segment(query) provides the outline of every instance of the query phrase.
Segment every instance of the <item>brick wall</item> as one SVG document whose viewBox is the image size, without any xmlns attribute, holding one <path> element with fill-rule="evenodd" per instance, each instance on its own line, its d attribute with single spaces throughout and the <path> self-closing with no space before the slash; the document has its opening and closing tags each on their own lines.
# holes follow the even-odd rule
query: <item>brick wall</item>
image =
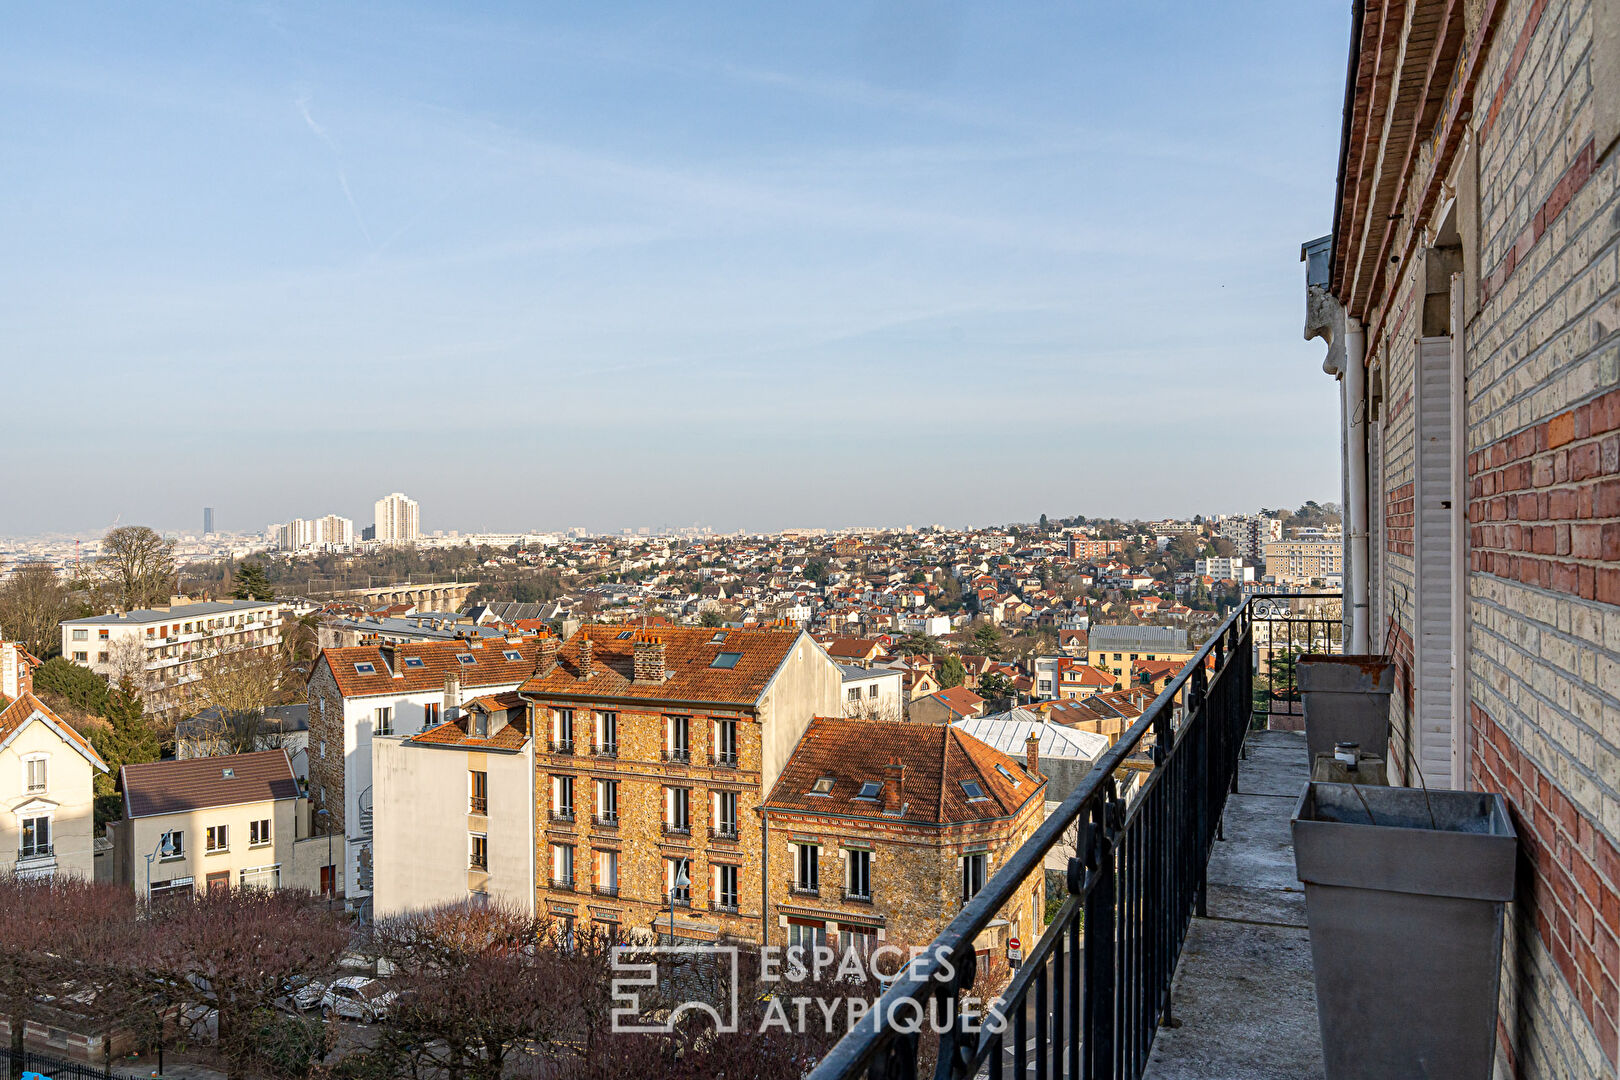
<svg viewBox="0 0 1620 1080">
<path fill-rule="evenodd" d="M 1410 557 L 1415 553 L 1413 532 L 1415 503 L 1413 482 L 1409 481 L 1387 492 L 1384 524 L 1386 551 Z"/>
<path fill-rule="evenodd" d="M 330 811 L 332 828 L 341 833 L 345 828 L 345 765 L 343 715 L 343 698 L 325 661 L 318 661 L 306 687 L 310 727 L 307 754 L 309 764 L 310 796 L 316 808 Z"/>
</svg>

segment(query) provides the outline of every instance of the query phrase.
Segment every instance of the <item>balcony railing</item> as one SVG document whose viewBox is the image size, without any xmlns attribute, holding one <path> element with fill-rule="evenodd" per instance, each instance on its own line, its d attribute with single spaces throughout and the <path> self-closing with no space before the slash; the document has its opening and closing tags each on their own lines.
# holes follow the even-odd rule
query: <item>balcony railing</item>
<svg viewBox="0 0 1620 1080">
<path fill-rule="evenodd" d="M 615 813 L 613 814 L 602 814 L 594 815 L 593 820 L 594 825 L 599 828 L 614 829 L 618 828 L 619 824 L 619 816 Z"/>
<path fill-rule="evenodd" d="M 556 754 L 572 755 L 574 752 L 574 744 L 572 740 L 549 740 L 548 745 L 549 751 Z"/>
<path fill-rule="evenodd" d="M 616 885 L 595 884 L 592 891 L 597 895 L 609 897 L 618 897 L 620 888 Z"/>
<path fill-rule="evenodd" d="M 736 751 L 717 750 L 710 753 L 710 764 L 715 767 L 736 768 L 738 764 L 738 756 Z"/>
<path fill-rule="evenodd" d="M 549 816 L 551 823 L 563 825 L 573 825 L 575 822 L 575 815 L 571 808 L 551 811 Z"/>
<path fill-rule="evenodd" d="M 667 821 L 663 823 L 663 832 L 665 835 L 678 836 L 689 836 L 691 833 L 691 828 L 689 824 L 685 825 L 678 825 Z"/>
<path fill-rule="evenodd" d="M 677 748 L 673 749 L 667 749 L 662 752 L 662 760 L 666 762 L 675 763 L 689 763 L 691 759 L 691 753 L 689 748 Z"/>
<path fill-rule="evenodd" d="M 488 802 L 487 797 L 472 796 L 470 800 L 469 813 L 476 815 L 487 815 Z"/>
<path fill-rule="evenodd" d="M 616 759 L 618 756 L 618 747 L 616 743 L 605 743 L 593 745 L 592 750 L 593 757 L 600 759 Z"/>
<path fill-rule="evenodd" d="M 691 907 L 691 896 L 690 889 L 679 889 L 681 890 L 665 891 L 662 902 L 667 905 L 672 904 L 676 907 Z"/>
<path fill-rule="evenodd" d="M 722 824 L 718 826 L 711 826 L 708 831 L 710 839 L 731 842 L 736 842 L 739 838 L 738 830 L 735 824 Z"/>
<path fill-rule="evenodd" d="M 870 905 L 874 902 L 870 889 L 856 890 L 846 887 L 842 891 L 842 899 L 847 902 L 866 904 Z"/>
<path fill-rule="evenodd" d="M 1157 1029 L 1168 1016 L 1170 986 L 1192 917 L 1204 914 L 1206 870 L 1255 706 L 1256 620 L 1263 594 L 1238 607 L 1021 848 L 1011 855 L 872 1010 L 874 1017 L 955 1016 L 956 1024 L 938 1038 L 939 1075 L 1042 1076 L 1137 1078 L 1143 1074 Z M 1050 848 L 1078 837 L 1066 876 L 1067 897 L 1037 942 L 1025 943 L 1024 960 L 995 1008 L 1011 1022 L 998 1032 L 958 1004 L 977 976 L 975 938 L 1019 899 L 1025 881 L 1040 870 Z M 892 1023 L 861 1023 L 820 1061 L 809 1080 L 852 1080 L 872 1074 L 912 1075 L 920 1042 Z M 1123 768 L 1129 758 L 1151 762 L 1146 771 Z"/>
<path fill-rule="evenodd" d="M 572 877 L 560 877 L 554 876 L 550 878 L 550 887 L 555 890 L 573 891 L 575 887 L 575 879 Z"/>
<path fill-rule="evenodd" d="M 792 895 L 819 897 L 821 890 L 818 883 L 789 880 L 789 890 Z"/>
</svg>

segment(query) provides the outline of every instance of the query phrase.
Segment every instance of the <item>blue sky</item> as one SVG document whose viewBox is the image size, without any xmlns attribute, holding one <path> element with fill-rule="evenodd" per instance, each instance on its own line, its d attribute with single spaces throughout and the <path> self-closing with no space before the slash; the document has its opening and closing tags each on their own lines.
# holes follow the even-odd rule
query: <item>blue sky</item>
<svg viewBox="0 0 1620 1080">
<path fill-rule="evenodd" d="M 367 522 L 374 498 L 399 489 L 421 500 L 424 529 L 611 528 L 700 522 L 722 529 L 1210 513 L 1337 497 L 1336 394 L 1316 344 L 1300 340 L 1304 289 L 1298 243 L 1329 230 L 1349 5 L 1311 2 L 980 4 L 875 0 L 848 4 L 346 5 L 54 4 L 11 7 L 0 50 L 0 387 L 10 403 L 0 534 L 99 529 L 114 518 L 194 530 L 204 504 L 231 530 L 334 511 Z"/>
</svg>

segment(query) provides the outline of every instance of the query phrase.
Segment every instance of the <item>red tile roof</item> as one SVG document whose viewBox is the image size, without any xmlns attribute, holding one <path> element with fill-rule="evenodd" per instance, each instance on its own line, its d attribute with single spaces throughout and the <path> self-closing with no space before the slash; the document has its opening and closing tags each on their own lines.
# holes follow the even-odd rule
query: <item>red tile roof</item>
<svg viewBox="0 0 1620 1080">
<path fill-rule="evenodd" d="M 486 686 L 517 685 L 535 673 L 543 637 L 526 635 L 513 644 L 500 637 L 464 640 L 405 643 L 394 646 L 369 645 L 323 649 L 322 661 L 328 664 L 341 692 L 347 697 L 426 692 L 443 689 L 447 672 L 456 671 L 463 689 Z M 355 664 L 371 664 L 372 672 L 360 673 Z M 457 659 L 458 655 L 470 655 L 475 661 L 467 665 Z M 518 660 L 507 659 L 507 652 L 518 652 Z M 420 666 L 412 666 L 406 660 L 421 660 Z"/>
<path fill-rule="evenodd" d="M 1025 764 L 952 727 L 871 720 L 816 718 L 800 739 L 765 805 L 770 810 L 831 814 L 916 823 L 951 824 L 1009 817 L 1043 789 L 1045 778 L 1027 771 Z M 901 815 L 884 815 L 882 791 L 876 800 L 854 800 L 864 781 L 886 781 L 885 763 L 896 759 L 903 766 Z M 970 801 L 961 781 L 976 782 L 988 798 L 983 801 Z M 827 776 L 835 780 L 827 796 L 809 794 L 816 781 Z"/>
<path fill-rule="evenodd" d="M 514 691 L 480 697 L 465 703 L 463 715 L 425 730 L 405 741 L 432 745 L 457 746 L 472 750 L 516 751 L 521 749 L 528 739 L 527 705 L 521 695 Z M 489 736 L 484 738 L 474 737 L 470 713 L 473 709 L 489 714 Z"/>
<path fill-rule="evenodd" d="M 284 749 L 275 749 L 251 753 L 126 765 L 120 770 L 126 816 L 130 818 L 188 812 L 206 808 L 296 798 L 300 790 Z"/>
<path fill-rule="evenodd" d="M 56 728 L 62 737 L 90 759 L 91 763 L 105 772 L 111 771 L 88 740 L 51 710 L 31 692 L 24 692 L 0 712 L 0 744 L 6 742 L 37 713 Z"/>
<path fill-rule="evenodd" d="M 972 715 L 984 703 L 984 699 L 962 685 L 939 690 L 930 696 L 946 704 L 952 711 L 964 716 Z"/>
<path fill-rule="evenodd" d="M 562 646 L 556 667 L 523 683 L 518 689 L 528 696 L 569 695 L 750 705 L 757 703 L 765 687 L 788 656 L 802 631 L 777 627 L 756 629 L 662 628 L 646 633 L 665 644 L 665 680 L 657 683 L 633 682 L 635 637 L 645 632 L 636 626 L 592 625 L 582 628 Z M 589 677 L 583 677 L 582 647 L 587 638 L 591 642 L 592 662 Z M 731 667 L 714 667 L 714 663 L 721 654 L 739 654 Z"/>
</svg>

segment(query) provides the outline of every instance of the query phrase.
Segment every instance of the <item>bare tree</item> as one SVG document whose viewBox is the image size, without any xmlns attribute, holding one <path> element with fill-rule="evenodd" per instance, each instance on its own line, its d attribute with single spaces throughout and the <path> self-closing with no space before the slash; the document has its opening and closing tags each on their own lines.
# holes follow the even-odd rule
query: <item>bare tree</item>
<svg viewBox="0 0 1620 1080">
<path fill-rule="evenodd" d="M 562 959 L 576 942 L 560 939 L 548 921 L 497 905 L 462 904 L 387 920 L 376 928 L 375 939 L 380 952 L 395 965 L 393 981 L 400 997 L 374 1055 L 394 1066 L 394 1072 L 439 1074 L 454 1080 L 499 1080 L 513 1049 L 551 1047 L 559 1042 L 568 1005 L 555 988 L 572 984 L 561 976 Z"/>
<path fill-rule="evenodd" d="M 0 637 L 21 642 L 36 657 L 44 659 L 60 649 L 60 622 L 69 614 L 68 592 L 55 570 L 44 563 L 21 566 L 0 584 Z"/>
<path fill-rule="evenodd" d="M 108 652 L 108 662 L 112 669 L 108 681 L 115 686 L 122 686 L 138 692 L 146 691 L 146 650 L 141 640 L 132 636 L 125 636 L 110 644 Z"/>
<path fill-rule="evenodd" d="M 102 541 L 102 554 L 95 568 L 97 587 L 106 600 L 127 611 L 165 603 L 175 582 L 176 566 L 172 544 L 147 526 L 123 526 L 109 531 Z"/>
<path fill-rule="evenodd" d="M 233 647 L 222 644 L 209 645 L 194 665 L 199 677 L 191 686 L 191 705 L 197 711 L 216 710 L 219 716 L 247 713 L 262 713 L 268 707 L 287 702 L 290 691 L 285 653 L 280 648 L 263 646 Z"/>
<path fill-rule="evenodd" d="M 153 908 L 144 941 L 149 975 L 159 985 L 188 988 L 196 1007 L 187 1014 L 217 1017 L 217 1048 L 231 1080 L 265 1069 L 266 1055 L 285 1048 L 285 1024 L 276 1022 L 276 1002 L 286 994 L 290 979 L 322 977 L 333 970 L 350 937 L 340 917 L 311 901 L 309 894 L 296 890 L 268 891 L 241 887 Z M 311 1046 L 307 1052 L 318 1057 L 324 1046 Z M 297 1072 L 284 1065 L 267 1071 Z"/>
</svg>

